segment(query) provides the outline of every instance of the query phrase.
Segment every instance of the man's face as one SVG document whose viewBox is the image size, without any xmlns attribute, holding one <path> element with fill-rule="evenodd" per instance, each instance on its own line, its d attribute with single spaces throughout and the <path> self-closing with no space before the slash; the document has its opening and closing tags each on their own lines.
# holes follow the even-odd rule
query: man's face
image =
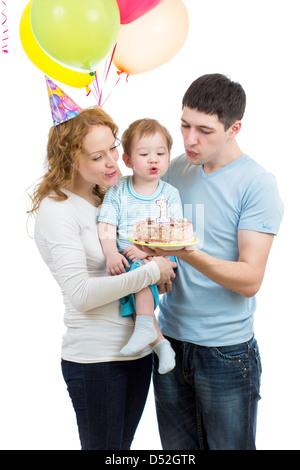
<svg viewBox="0 0 300 470">
<path fill-rule="evenodd" d="M 200 111 L 186 107 L 184 107 L 181 122 L 181 131 L 183 136 L 185 149 L 188 162 L 195 165 L 204 165 L 213 167 L 223 160 L 222 159 L 226 151 L 227 144 L 230 139 L 231 132 L 231 128 L 225 131 L 224 126 L 219 120 L 218 115 L 209 115 Z"/>
</svg>

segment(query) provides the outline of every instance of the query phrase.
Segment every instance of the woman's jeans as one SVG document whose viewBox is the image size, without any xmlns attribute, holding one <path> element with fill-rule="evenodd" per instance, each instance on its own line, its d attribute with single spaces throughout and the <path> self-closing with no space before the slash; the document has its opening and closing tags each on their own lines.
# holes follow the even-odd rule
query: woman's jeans
<svg viewBox="0 0 300 470">
<path fill-rule="evenodd" d="M 141 359 L 127 361 L 81 364 L 62 360 L 62 371 L 76 415 L 82 450 L 129 450 L 144 408 L 150 384 L 152 364 L 152 354 Z"/>
<path fill-rule="evenodd" d="M 164 375 L 157 374 L 157 359 L 154 357 L 154 384 L 157 414 L 162 445 L 164 450 L 255 450 L 256 423 L 261 371 L 261 365 L 257 343 L 254 338 L 248 342 L 232 346 L 220 347 L 205 347 L 168 338 L 176 354 L 176 368 Z"/>
</svg>

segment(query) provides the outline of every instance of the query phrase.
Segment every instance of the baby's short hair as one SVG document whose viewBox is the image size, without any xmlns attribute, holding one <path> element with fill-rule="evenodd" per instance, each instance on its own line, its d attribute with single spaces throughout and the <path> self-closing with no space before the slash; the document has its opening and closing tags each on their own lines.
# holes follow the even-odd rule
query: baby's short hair
<svg viewBox="0 0 300 470">
<path fill-rule="evenodd" d="M 123 133 L 122 138 L 122 143 L 123 149 L 125 154 L 130 155 L 131 147 L 133 139 L 137 134 L 139 139 L 145 136 L 152 136 L 156 133 L 159 132 L 166 138 L 167 148 L 170 153 L 172 147 L 173 141 L 172 137 L 167 129 L 158 122 L 158 120 L 145 118 L 137 120 L 130 124 L 127 130 Z"/>
</svg>

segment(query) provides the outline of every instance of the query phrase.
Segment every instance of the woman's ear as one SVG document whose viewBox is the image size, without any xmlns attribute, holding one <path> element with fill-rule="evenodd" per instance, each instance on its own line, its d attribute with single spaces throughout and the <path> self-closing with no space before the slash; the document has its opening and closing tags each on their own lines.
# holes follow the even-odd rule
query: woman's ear
<svg viewBox="0 0 300 470">
<path fill-rule="evenodd" d="M 128 168 L 132 168 L 132 165 L 130 156 L 128 156 L 125 152 L 122 157 L 125 164 Z"/>
</svg>

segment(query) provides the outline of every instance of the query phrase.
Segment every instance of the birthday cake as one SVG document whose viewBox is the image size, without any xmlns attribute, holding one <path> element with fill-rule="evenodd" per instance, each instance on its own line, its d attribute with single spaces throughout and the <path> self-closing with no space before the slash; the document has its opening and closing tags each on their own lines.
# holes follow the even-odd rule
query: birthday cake
<svg viewBox="0 0 300 470">
<path fill-rule="evenodd" d="M 193 223 L 184 218 L 180 219 L 170 218 L 169 222 L 160 223 L 154 219 L 149 218 L 135 223 L 133 229 L 133 239 L 138 242 L 142 242 L 146 244 L 186 244 L 194 241 L 195 237 L 194 238 Z"/>
</svg>

